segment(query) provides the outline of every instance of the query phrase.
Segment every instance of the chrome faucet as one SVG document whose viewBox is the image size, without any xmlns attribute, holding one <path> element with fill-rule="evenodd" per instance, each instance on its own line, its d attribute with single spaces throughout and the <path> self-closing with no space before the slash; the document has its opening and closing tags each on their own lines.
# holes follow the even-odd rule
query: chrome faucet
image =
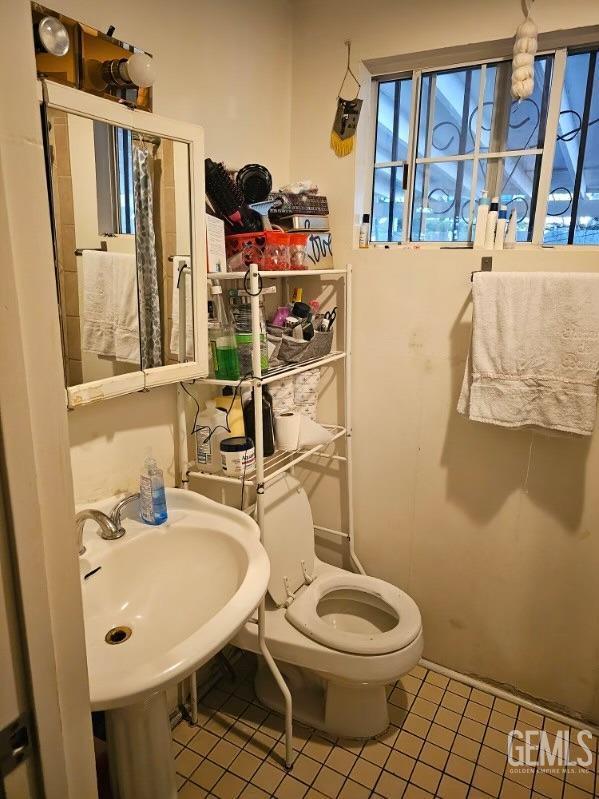
<svg viewBox="0 0 599 799">
<path fill-rule="evenodd" d="M 121 533 L 121 536 L 126 531 L 122 528 L 121 519 L 122 509 L 132 501 L 140 499 L 140 493 L 138 492 L 126 496 L 123 498 L 115 505 L 110 514 L 110 518 L 113 523 Z"/>
<path fill-rule="evenodd" d="M 85 546 L 83 546 L 82 539 L 85 522 L 90 519 L 96 522 L 100 528 L 100 534 L 103 539 L 110 540 L 114 540 L 123 536 L 125 532 L 124 528 L 117 526 L 111 518 L 101 511 L 89 508 L 91 509 L 85 509 L 76 514 L 75 521 L 77 534 L 78 550 L 80 556 L 85 553 Z"/>
</svg>

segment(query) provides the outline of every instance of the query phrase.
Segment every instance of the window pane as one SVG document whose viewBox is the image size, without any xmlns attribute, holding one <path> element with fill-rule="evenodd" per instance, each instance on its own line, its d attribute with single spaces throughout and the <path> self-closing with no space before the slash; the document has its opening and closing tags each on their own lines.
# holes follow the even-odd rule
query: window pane
<svg viewBox="0 0 599 799">
<path fill-rule="evenodd" d="M 479 183 L 487 189 L 489 197 L 496 196 L 500 197 L 500 202 L 507 205 L 508 218 L 515 207 L 518 216 L 517 241 L 530 241 L 532 237 L 532 224 L 534 220 L 533 209 L 536 202 L 536 197 L 541 156 L 530 156 L 519 156 L 496 159 L 484 159 L 478 164 L 481 175 Z"/>
<path fill-rule="evenodd" d="M 512 99 L 510 91 L 512 63 L 504 62 L 488 66 L 486 72 L 480 151 L 497 152 L 526 149 L 534 149 L 543 147 L 553 60 L 553 56 L 543 56 L 535 59 L 535 72 L 534 91 L 530 98 L 518 102 Z M 476 117 L 472 121 L 472 131 L 476 133 Z"/>
<path fill-rule="evenodd" d="M 402 241 L 403 225 L 404 191 L 402 187 L 403 175 L 403 167 L 375 168 L 373 195 L 371 241 Z"/>
<path fill-rule="evenodd" d="M 481 123 L 480 152 L 486 152 L 496 148 L 491 146 L 493 128 L 493 124 L 495 116 L 494 111 L 496 87 L 498 84 L 498 73 L 501 73 L 499 81 L 499 85 L 504 84 L 509 78 L 509 74 L 508 70 L 511 70 L 511 63 L 502 64 L 488 65 L 486 69 L 484 97 Z M 473 136 L 476 136 L 477 117 L 474 115 L 471 122 L 471 131 Z"/>
<path fill-rule="evenodd" d="M 131 131 L 121 128 L 116 128 L 117 139 L 116 143 L 119 199 L 119 233 L 124 234 L 131 234 L 135 233 L 133 179 L 132 146 Z"/>
<path fill-rule="evenodd" d="M 556 147 L 545 227 L 544 242 L 554 244 L 599 244 L 599 109 L 599 65 L 596 54 L 587 53 L 570 54 L 567 59 L 558 126 Z M 583 132 L 586 127 L 586 142 L 583 142 Z M 592 69 L 592 85 L 588 80 Z M 587 97 L 587 87 L 592 90 Z M 581 147 L 584 143 L 584 151 L 581 155 Z"/>
<path fill-rule="evenodd" d="M 407 160 L 408 154 L 408 144 L 411 104 L 412 79 L 400 79 L 402 80 L 388 81 L 379 83 L 375 156 L 375 163 L 382 163 Z"/>
<path fill-rule="evenodd" d="M 582 166 L 581 177 L 574 242 L 576 244 L 599 244 L 599 59 L 595 53 L 592 92 L 587 129 L 587 136 Z"/>
<path fill-rule="evenodd" d="M 412 232 L 411 237 L 413 241 L 450 242 L 467 241 L 470 212 L 470 197 L 472 173 L 472 162 L 469 160 L 417 165 L 416 170 L 412 219 Z"/>
<path fill-rule="evenodd" d="M 418 157 L 444 157 L 472 152 L 474 148 L 476 125 L 475 118 L 478 102 L 480 79 L 480 67 L 425 74 L 422 79 L 418 147 Z"/>
</svg>

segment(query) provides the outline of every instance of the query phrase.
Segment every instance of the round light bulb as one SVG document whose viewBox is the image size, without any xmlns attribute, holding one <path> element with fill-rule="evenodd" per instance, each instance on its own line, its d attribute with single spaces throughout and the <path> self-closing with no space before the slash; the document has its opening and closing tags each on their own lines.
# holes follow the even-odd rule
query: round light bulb
<svg viewBox="0 0 599 799">
<path fill-rule="evenodd" d="M 57 56 L 64 56 L 69 51 L 70 43 L 69 35 L 67 29 L 61 21 L 54 17 L 46 16 L 41 19 L 38 25 L 38 32 L 39 40 L 46 51 L 51 54 Z"/>
<path fill-rule="evenodd" d="M 141 88 L 146 88 L 152 86 L 155 80 L 155 70 L 152 57 L 144 53 L 139 52 L 130 56 L 126 64 L 126 69 L 130 81 L 137 86 Z"/>
</svg>

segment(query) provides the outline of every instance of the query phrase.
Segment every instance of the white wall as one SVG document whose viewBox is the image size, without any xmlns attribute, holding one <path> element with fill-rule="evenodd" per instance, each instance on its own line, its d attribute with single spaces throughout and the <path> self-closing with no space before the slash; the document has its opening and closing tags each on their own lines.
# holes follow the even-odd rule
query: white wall
<svg viewBox="0 0 599 799">
<path fill-rule="evenodd" d="M 36 81 L 30 6 L 26 0 L 2 4 L 2 25 L 0 29 L 0 264 L 0 394 L 1 440 L 0 469 L 15 568 L 18 572 L 20 619 L 25 631 L 28 661 L 28 682 L 35 711 L 36 747 L 42 762 L 43 796 L 75 799 L 97 797 L 79 571 L 73 516 L 73 496 L 67 446 L 67 428 L 50 222 Z M 0 681 L 7 679 L 5 664 L 1 663 Z"/>
<path fill-rule="evenodd" d="M 472 253 L 351 251 L 354 208 L 354 158 L 337 160 L 327 146 L 345 55 L 343 40 L 352 37 L 354 61 L 512 36 L 519 19 L 519 4 L 429 0 L 425 19 L 420 4 L 380 0 L 366 8 L 362 2 L 308 0 L 244 2 L 119 3 L 110 0 L 101 7 L 89 0 L 64 0 L 61 9 L 100 28 L 117 23 L 117 34 L 157 55 L 156 112 L 204 124 L 208 154 L 238 165 L 259 160 L 271 167 L 277 183 L 289 178 L 313 177 L 330 196 L 337 260 L 355 263 L 354 394 L 358 550 L 369 570 L 408 589 L 419 603 L 424 616 L 427 656 L 448 666 L 510 684 L 599 720 L 597 597 L 594 587 L 599 557 L 599 511 L 589 489 L 599 478 L 596 440 L 558 439 L 470 424 L 455 414 L 455 400 L 468 340 L 469 271 L 477 266 Z M 174 388 L 168 388 L 72 411 L 70 420 L 75 486 L 79 502 L 133 486 L 148 440 L 173 480 Z M 588 0 L 567 7 L 559 0 L 543 0 L 534 10 L 542 31 L 597 23 L 596 2 Z M 496 268 L 595 269 L 595 255 L 539 251 L 532 256 L 508 253 L 496 260 Z M 290 6 L 293 11 L 293 89 L 290 107 Z M 383 397 L 390 405 L 384 418 L 377 409 Z"/>
<path fill-rule="evenodd" d="M 158 0 L 122 2 L 112 0 L 99 4 L 93 0 L 61 0 L 55 8 L 104 31 L 111 24 L 116 25 L 116 36 L 154 53 L 158 75 L 154 90 L 154 110 L 162 115 L 203 125 L 206 136 L 206 155 L 236 167 L 252 161 L 266 164 L 271 171 L 276 185 L 288 180 L 290 150 L 291 27 L 288 0 L 255 0 L 251 4 L 239 0 L 223 3 L 218 0 L 179 0 L 169 5 Z M 153 454 L 165 469 L 170 484 L 174 481 L 173 434 L 176 415 L 175 388 L 171 387 L 73 410 L 69 415 L 76 501 L 80 503 L 135 486 L 151 433 Z"/>
<path fill-rule="evenodd" d="M 480 266 L 476 255 L 461 251 L 353 251 L 355 157 L 338 160 L 327 145 L 339 86 L 345 65 L 344 39 L 351 38 L 353 62 L 512 36 L 520 18 L 519 3 L 481 3 L 474 0 L 428 0 L 424 16 L 422 4 L 379 0 L 367 7 L 363 2 L 299 0 L 293 4 L 293 81 L 291 179 L 312 177 L 330 198 L 336 259 L 354 264 L 354 406 L 355 502 L 358 552 L 369 572 L 400 585 L 417 600 L 424 618 L 425 656 L 446 666 L 508 684 L 599 720 L 599 639 L 596 576 L 599 559 L 599 510 L 596 486 L 599 482 L 599 449 L 597 433 L 590 441 L 571 437 L 549 437 L 527 431 L 514 432 L 467 422 L 454 411 L 470 333 L 469 273 Z M 533 253 L 504 253 L 495 258 L 495 269 L 591 270 L 599 268 L 596 254 L 538 250 Z M 567 5 L 559 0 L 536 2 L 534 14 L 542 31 L 596 24 L 599 20 L 594 0 Z M 329 510 L 316 491 L 315 512 L 324 516 Z"/>
</svg>

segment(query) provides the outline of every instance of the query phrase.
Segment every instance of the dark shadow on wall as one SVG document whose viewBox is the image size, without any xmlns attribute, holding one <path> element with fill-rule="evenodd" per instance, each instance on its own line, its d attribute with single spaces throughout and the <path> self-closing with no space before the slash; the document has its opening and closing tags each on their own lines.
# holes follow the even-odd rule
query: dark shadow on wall
<svg viewBox="0 0 599 799">
<path fill-rule="evenodd" d="M 539 507 L 545 510 L 561 523 L 568 531 L 589 535 L 589 531 L 580 530 L 584 507 L 586 464 L 590 449 L 591 437 L 562 433 L 555 431 L 533 431 L 533 442 L 526 490 L 530 499 Z"/>
<path fill-rule="evenodd" d="M 450 332 L 451 376 L 450 396 L 451 410 L 440 464 L 447 469 L 447 498 L 462 509 L 473 520 L 484 523 L 492 519 L 510 495 L 519 489 L 526 491 L 535 504 L 548 512 L 570 531 L 577 530 L 581 520 L 584 504 L 584 486 L 586 463 L 590 445 L 590 437 L 575 436 L 558 432 L 526 429 L 516 430 L 470 421 L 456 410 L 462 383 L 471 334 L 471 324 L 463 318 L 471 302 L 470 297 L 462 307 Z"/>
</svg>

